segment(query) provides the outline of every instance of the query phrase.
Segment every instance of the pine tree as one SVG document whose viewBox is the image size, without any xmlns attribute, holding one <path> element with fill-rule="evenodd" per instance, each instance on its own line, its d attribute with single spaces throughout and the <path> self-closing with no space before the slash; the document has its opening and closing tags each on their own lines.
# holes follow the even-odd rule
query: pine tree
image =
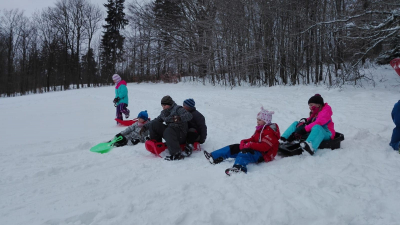
<svg viewBox="0 0 400 225">
<path fill-rule="evenodd" d="M 166 47 L 170 45 L 172 41 L 172 37 L 179 31 L 182 14 L 182 12 L 179 6 L 180 1 L 176 0 L 172 1 L 168 0 L 155 0 L 153 10 L 156 18 L 155 22 L 156 22 L 158 30 L 158 35 L 163 42 Z"/>
<path fill-rule="evenodd" d="M 94 53 L 92 48 L 90 48 L 87 54 L 83 56 L 82 57 L 82 71 L 86 79 L 87 85 L 89 88 L 92 84 L 97 83 L 97 81 L 94 76 L 97 72 L 96 62 L 94 58 Z"/>
<path fill-rule="evenodd" d="M 128 23 L 128 21 L 125 17 L 124 8 L 124 4 L 125 0 L 108 0 L 108 3 L 104 5 L 107 9 L 106 25 L 103 25 L 104 31 L 102 36 L 101 45 L 101 73 L 103 77 L 107 77 L 106 80 L 109 80 L 110 75 L 116 72 L 116 64 L 123 61 L 123 56 L 124 52 L 123 50 L 124 38 L 120 32 Z"/>
</svg>

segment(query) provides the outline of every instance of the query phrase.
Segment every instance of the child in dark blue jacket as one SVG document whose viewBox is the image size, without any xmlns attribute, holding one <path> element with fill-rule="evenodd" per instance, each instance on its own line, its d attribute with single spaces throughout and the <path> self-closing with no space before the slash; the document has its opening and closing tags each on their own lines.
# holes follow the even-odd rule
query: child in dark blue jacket
<svg viewBox="0 0 400 225">
<path fill-rule="evenodd" d="M 400 151 L 400 99 L 394 106 L 391 114 L 393 122 L 394 122 L 396 126 L 393 130 L 393 131 L 390 144 L 394 150 L 396 150 Z"/>
</svg>

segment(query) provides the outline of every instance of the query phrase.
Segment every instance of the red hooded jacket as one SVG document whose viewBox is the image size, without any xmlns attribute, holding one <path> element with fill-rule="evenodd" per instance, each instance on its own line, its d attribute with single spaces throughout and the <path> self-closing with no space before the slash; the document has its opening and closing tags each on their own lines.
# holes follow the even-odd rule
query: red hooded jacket
<svg viewBox="0 0 400 225">
<path fill-rule="evenodd" d="M 278 124 L 273 123 L 271 124 L 266 126 L 262 129 L 260 130 L 256 130 L 254 134 L 248 139 L 244 139 L 243 141 L 247 143 L 250 142 L 250 146 L 249 147 L 254 150 L 256 150 L 262 153 L 265 162 L 267 162 L 272 161 L 277 154 L 279 146 L 280 133 Z"/>
</svg>

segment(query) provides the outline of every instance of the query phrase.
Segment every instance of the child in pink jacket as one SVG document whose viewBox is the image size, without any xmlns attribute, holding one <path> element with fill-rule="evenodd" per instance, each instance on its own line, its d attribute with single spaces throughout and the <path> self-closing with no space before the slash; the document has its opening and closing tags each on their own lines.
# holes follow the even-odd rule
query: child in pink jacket
<svg viewBox="0 0 400 225">
<path fill-rule="evenodd" d="M 332 110 L 328 103 L 324 103 L 323 99 L 320 94 L 316 94 L 309 99 L 308 103 L 310 111 L 310 117 L 299 121 L 292 123 L 282 135 L 280 140 L 283 142 L 291 142 L 295 140 L 295 139 L 299 139 L 303 136 L 308 135 L 307 139 L 299 144 L 305 152 L 306 151 L 312 155 L 318 150 L 318 148 L 322 141 L 334 139 L 335 135 L 334 124 L 332 120 Z"/>
</svg>

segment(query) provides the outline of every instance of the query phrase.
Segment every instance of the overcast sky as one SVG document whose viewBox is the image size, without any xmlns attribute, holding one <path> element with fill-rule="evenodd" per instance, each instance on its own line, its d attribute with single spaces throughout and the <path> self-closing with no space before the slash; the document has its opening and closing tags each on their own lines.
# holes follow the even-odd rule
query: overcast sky
<svg viewBox="0 0 400 225">
<path fill-rule="evenodd" d="M 1 10 L 6 9 L 8 10 L 17 8 L 25 11 L 25 15 L 29 17 L 36 11 L 39 11 L 47 7 L 51 7 L 55 6 L 55 2 L 57 2 L 57 0 L 0 0 L 0 8 Z M 88 0 L 91 2 L 96 4 L 100 6 L 101 10 L 105 11 L 103 4 L 108 2 L 106 1 L 108 0 Z M 125 6 L 126 8 L 128 2 L 131 2 L 131 0 L 126 0 L 125 2 Z"/>
</svg>

